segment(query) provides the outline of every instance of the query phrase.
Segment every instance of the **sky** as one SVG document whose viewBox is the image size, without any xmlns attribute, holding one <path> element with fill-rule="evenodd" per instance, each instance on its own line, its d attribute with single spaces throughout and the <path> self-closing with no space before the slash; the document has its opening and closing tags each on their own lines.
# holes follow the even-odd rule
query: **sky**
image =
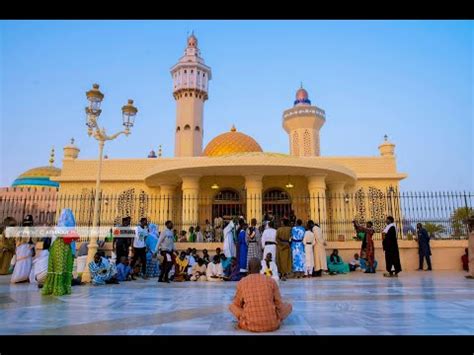
<svg viewBox="0 0 474 355">
<path fill-rule="evenodd" d="M 265 151 L 289 153 L 288 137 L 282 126 L 282 112 L 293 105 L 295 93 L 302 82 L 313 104 L 326 110 L 326 122 L 321 131 L 321 156 L 379 156 L 378 146 L 386 133 L 395 145 L 398 171 L 409 174 L 400 184 L 403 191 L 419 191 L 474 190 L 473 107 L 473 21 L 275 21 L 271 20 L 129 21 L 99 21 L 0 21 L 0 186 L 9 186 L 17 176 L 30 168 L 47 165 L 51 147 L 56 149 L 56 166 L 61 166 L 62 148 L 74 137 L 82 159 L 96 159 L 99 147 L 94 138 L 88 137 L 85 122 L 86 91 L 96 82 L 105 96 L 99 123 L 111 134 L 122 129 L 121 107 L 132 97 L 139 111 L 131 134 L 106 143 L 104 152 L 111 158 L 143 158 L 162 144 L 164 157 L 173 157 L 176 102 L 173 98 L 170 69 L 184 53 L 187 35 L 194 29 L 204 61 L 213 69 L 204 111 L 204 146 L 216 135 L 228 131 L 234 123 L 237 129 L 255 138 Z"/>
</svg>

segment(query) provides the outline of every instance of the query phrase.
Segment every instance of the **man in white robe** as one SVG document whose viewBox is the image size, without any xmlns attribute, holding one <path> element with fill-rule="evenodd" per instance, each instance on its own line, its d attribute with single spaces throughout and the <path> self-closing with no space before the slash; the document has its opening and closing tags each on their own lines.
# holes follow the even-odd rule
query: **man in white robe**
<svg viewBox="0 0 474 355">
<path fill-rule="evenodd" d="M 305 277 L 311 277 L 313 272 L 314 266 L 314 253 L 315 237 L 312 231 L 314 224 L 312 221 L 308 221 L 307 225 L 307 229 L 304 235 L 303 241 L 305 252 Z"/>
<path fill-rule="evenodd" d="M 321 227 L 317 224 L 315 224 L 312 230 L 315 238 L 314 257 L 314 269 L 317 273 L 319 277 L 322 273 L 322 272 L 328 269 L 327 264 L 327 258 L 325 248 L 327 244 L 323 237 Z"/>
<path fill-rule="evenodd" d="M 274 229 L 274 223 L 275 222 L 271 221 L 268 224 L 268 228 L 267 228 L 263 231 L 262 238 L 261 237 L 262 248 L 264 248 L 263 254 L 264 258 L 268 253 L 272 253 L 272 260 L 276 260 L 276 229 Z"/>
<path fill-rule="evenodd" d="M 32 267 L 29 278 L 30 283 L 34 284 L 43 285 L 46 279 L 48 268 L 49 251 L 46 249 L 42 249 L 44 250 L 39 250 L 32 262 Z"/>
<path fill-rule="evenodd" d="M 236 246 L 234 241 L 235 225 L 233 221 L 232 219 L 224 229 L 224 242 L 223 251 L 226 257 L 226 258 L 230 258 L 234 256 L 236 256 Z"/>
<path fill-rule="evenodd" d="M 224 272 L 223 271 L 222 265 L 220 261 L 220 257 L 216 255 L 213 257 L 213 261 L 208 264 L 206 272 L 207 281 L 215 282 L 218 281 L 223 281 Z"/>
</svg>

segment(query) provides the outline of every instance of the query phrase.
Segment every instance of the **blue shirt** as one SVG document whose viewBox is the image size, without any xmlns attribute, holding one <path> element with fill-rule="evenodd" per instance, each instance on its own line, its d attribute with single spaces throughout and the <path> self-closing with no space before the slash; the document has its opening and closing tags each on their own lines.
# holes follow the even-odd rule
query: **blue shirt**
<svg viewBox="0 0 474 355">
<path fill-rule="evenodd" d="M 123 263 L 119 263 L 116 268 L 117 270 L 117 277 L 118 281 L 126 281 L 127 278 L 131 271 L 131 267 L 129 266 L 124 265 Z"/>
</svg>

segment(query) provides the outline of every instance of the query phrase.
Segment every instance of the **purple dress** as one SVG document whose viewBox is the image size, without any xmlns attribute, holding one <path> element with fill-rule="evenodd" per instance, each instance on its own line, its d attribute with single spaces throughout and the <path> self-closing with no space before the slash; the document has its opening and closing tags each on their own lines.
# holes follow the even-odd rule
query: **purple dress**
<svg viewBox="0 0 474 355">
<path fill-rule="evenodd" d="M 239 262 L 239 266 L 241 270 L 247 270 L 247 263 L 248 247 L 246 239 L 246 233 L 244 229 L 241 229 L 239 233 L 238 240 L 238 244 L 239 254 L 238 258 Z"/>
</svg>

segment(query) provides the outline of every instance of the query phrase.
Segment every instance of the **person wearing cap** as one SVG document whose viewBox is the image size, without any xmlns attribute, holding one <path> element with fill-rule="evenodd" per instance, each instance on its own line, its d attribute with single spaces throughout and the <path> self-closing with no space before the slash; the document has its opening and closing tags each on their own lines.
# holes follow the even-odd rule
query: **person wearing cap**
<svg viewBox="0 0 474 355">
<path fill-rule="evenodd" d="M 469 231 L 468 247 L 469 263 L 468 265 L 469 269 L 468 273 L 470 273 L 465 277 L 468 279 L 474 279 L 474 215 L 471 215 L 468 220 L 468 233 Z"/>
</svg>

